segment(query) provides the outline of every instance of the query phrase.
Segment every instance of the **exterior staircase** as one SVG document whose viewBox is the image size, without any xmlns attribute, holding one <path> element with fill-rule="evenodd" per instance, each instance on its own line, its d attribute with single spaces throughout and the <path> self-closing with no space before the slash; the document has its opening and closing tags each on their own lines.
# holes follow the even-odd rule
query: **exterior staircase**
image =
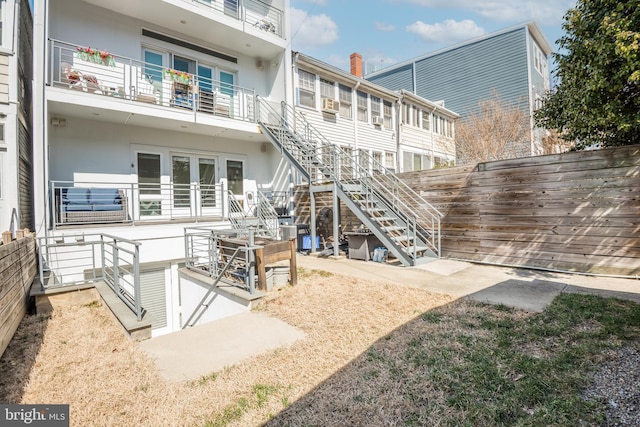
<svg viewBox="0 0 640 427">
<path fill-rule="evenodd" d="M 255 235 L 278 240 L 279 230 L 278 214 L 272 204 L 264 194 L 260 192 L 256 193 L 255 200 L 245 200 L 243 205 L 239 201 L 231 191 L 227 191 L 229 206 L 229 220 L 234 230 L 245 230 L 250 228 L 255 230 Z"/>
<path fill-rule="evenodd" d="M 334 184 L 338 196 L 371 232 L 406 266 L 412 266 L 439 256 L 440 252 L 440 231 L 441 213 L 366 152 L 362 151 L 355 154 L 331 143 L 289 105 L 283 102 L 278 109 L 259 97 L 258 104 L 258 122 L 262 131 L 287 160 L 312 185 Z"/>
</svg>

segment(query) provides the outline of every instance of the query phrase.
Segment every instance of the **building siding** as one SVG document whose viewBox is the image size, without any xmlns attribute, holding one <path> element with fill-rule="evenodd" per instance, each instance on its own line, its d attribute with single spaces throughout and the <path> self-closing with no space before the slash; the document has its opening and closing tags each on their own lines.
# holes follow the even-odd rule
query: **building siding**
<svg viewBox="0 0 640 427">
<path fill-rule="evenodd" d="M 367 79 L 379 85 L 387 88 L 391 90 L 402 90 L 400 89 L 408 90 L 413 92 L 413 86 L 414 82 L 413 73 L 413 64 L 408 64 L 388 71 Z M 431 97 L 426 99 L 432 99 Z"/>
<path fill-rule="evenodd" d="M 497 92 L 504 101 L 518 105 L 529 112 L 529 75 L 540 74 L 529 68 L 527 44 L 528 31 L 525 26 L 509 32 L 499 34 L 489 38 L 438 53 L 366 78 L 375 83 L 393 90 L 403 89 L 413 91 L 413 73 L 412 69 L 415 63 L 415 93 L 424 98 L 436 101 L 444 100 L 447 108 L 461 115 L 463 119 L 477 110 L 479 101 L 492 97 L 493 91 Z"/>
<path fill-rule="evenodd" d="M 446 107 L 465 117 L 477 110 L 479 102 L 492 97 L 494 91 L 498 93 L 501 99 L 509 103 L 519 105 L 528 110 L 528 70 L 526 40 L 526 28 L 517 30 L 430 57 L 416 62 L 416 74 L 417 94 L 428 99 L 445 101 Z"/>
</svg>

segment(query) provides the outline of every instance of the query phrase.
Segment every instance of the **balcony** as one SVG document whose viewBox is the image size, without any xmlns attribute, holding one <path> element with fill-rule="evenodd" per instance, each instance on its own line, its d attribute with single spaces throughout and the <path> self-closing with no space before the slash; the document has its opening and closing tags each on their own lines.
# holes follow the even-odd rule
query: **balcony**
<svg viewBox="0 0 640 427">
<path fill-rule="evenodd" d="M 284 38 L 283 23 L 283 11 L 259 0 L 225 0 L 221 1 L 209 0 L 182 0 L 189 3 L 196 3 L 206 6 L 215 11 L 243 22 L 263 31 L 274 34 L 281 38 Z"/>
<path fill-rule="evenodd" d="M 52 56 L 49 80 L 51 86 L 102 97 L 112 100 L 116 99 L 148 106 L 167 107 L 182 111 L 187 111 L 248 122 L 255 122 L 255 94 L 254 90 L 192 74 L 179 72 L 171 69 L 105 52 L 101 52 L 60 41 L 50 40 Z"/>
<path fill-rule="evenodd" d="M 227 193 L 221 184 L 206 185 L 202 184 L 119 183 L 50 181 L 50 216 L 53 228 L 71 226 L 109 224 L 133 224 L 154 223 L 179 220 L 189 222 L 222 220 L 229 217 Z"/>
<path fill-rule="evenodd" d="M 284 9 L 284 0 L 156 0 L 111 0 L 107 2 L 100 0 L 82 0 L 83 2 L 112 11 L 123 16 L 134 18 L 142 22 L 153 24 L 154 28 L 163 28 L 177 34 L 181 34 L 190 39 L 199 40 L 215 40 L 227 51 L 239 52 L 253 57 L 276 58 L 287 48 L 287 14 Z"/>
</svg>

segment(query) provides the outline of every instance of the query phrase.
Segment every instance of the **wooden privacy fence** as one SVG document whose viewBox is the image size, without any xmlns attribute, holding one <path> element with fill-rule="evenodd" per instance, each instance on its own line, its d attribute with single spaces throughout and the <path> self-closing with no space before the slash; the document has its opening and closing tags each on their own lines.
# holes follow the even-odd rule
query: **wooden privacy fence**
<svg viewBox="0 0 640 427">
<path fill-rule="evenodd" d="M 36 265 L 35 242 L 34 236 L 30 233 L 23 237 L 0 246 L 0 357 L 8 345 L 26 312 L 27 300 L 32 282 L 36 274 Z"/>
<path fill-rule="evenodd" d="M 443 257 L 518 266 L 527 266 L 580 272 L 640 276 L 640 145 L 593 151 L 584 151 L 483 163 L 476 165 L 398 174 L 401 178 L 444 214 L 442 246 Z"/>
</svg>

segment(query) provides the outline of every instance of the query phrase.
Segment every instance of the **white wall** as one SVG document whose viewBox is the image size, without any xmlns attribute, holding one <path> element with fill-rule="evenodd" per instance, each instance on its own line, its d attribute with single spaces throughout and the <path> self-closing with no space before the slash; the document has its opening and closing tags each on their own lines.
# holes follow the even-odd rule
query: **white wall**
<svg viewBox="0 0 640 427">
<path fill-rule="evenodd" d="M 100 8 L 81 1 L 65 0 L 50 3 L 49 34 L 50 38 L 82 46 L 87 46 L 102 50 L 106 50 L 113 54 L 142 61 L 142 45 L 163 50 L 168 50 L 202 62 L 212 66 L 218 66 L 228 71 L 236 72 L 236 85 L 257 90 L 257 94 L 267 97 L 284 98 L 283 85 L 274 83 L 276 79 L 283 79 L 283 74 L 279 70 L 279 66 L 274 68 L 268 60 L 264 70 L 256 69 L 256 58 L 228 50 L 222 45 L 203 40 L 195 40 L 163 28 Z M 141 36 L 142 28 L 163 33 L 178 39 L 206 47 L 238 58 L 237 64 L 165 42 Z"/>
<path fill-rule="evenodd" d="M 211 293 L 206 301 L 209 305 L 196 324 L 200 324 L 220 319 L 237 314 L 250 311 L 246 301 L 240 299 L 232 296 L 225 292 L 216 289 L 216 291 Z M 206 294 L 210 287 L 204 280 L 212 281 L 204 275 L 203 280 L 198 280 L 187 274 L 179 272 L 182 320 L 183 324 L 185 324 Z"/>
<path fill-rule="evenodd" d="M 204 154 L 217 156 L 220 168 L 219 178 L 225 177 L 224 163 L 227 158 L 241 158 L 245 160 L 245 178 L 255 180 L 262 186 L 270 186 L 281 157 L 277 151 L 269 148 L 263 153 L 263 142 L 249 142 L 211 136 L 207 136 L 95 121 L 71 117 L 66 117 L 66 127 L 49 127 L 49 142 L 50 146 L 49 163 L 51 180 L 69 181 L 82 178 L 86 180 L 113 182 L 137 182 L 135 171 L 135 150 L 161 153 L 162 159 L 162 174 L 167 177 L 171 175 L 170 153 L 174 152 Z"/>
</svg>

